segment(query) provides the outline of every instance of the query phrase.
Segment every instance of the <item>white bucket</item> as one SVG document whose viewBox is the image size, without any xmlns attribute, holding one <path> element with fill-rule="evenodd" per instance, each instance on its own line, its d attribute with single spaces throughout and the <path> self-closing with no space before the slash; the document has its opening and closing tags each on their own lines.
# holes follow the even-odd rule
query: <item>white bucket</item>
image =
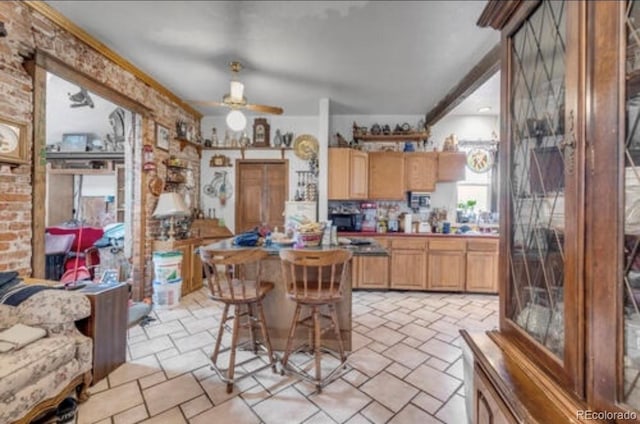
<svg viewBox="0 0 640 424">
<path fill-rule="evenodd" d="M 168 283 L 164 283 L 157 281 L 153 281 L 153 293 L 152 297 L 154 309 L 168 309 L 177 306 L 179 303 L 181 295 L 181 290 L 182 280 L 178 279 Z"/>
<path fill-rule="evenodd" d="M 153 252 L 154 272 L 154 282 L 165 283 L 170 283 L 177 280 L 181 280 L 181 275 L 182 253 L 178 251 L 168 251 L 164 252 Z"/>
</svg>

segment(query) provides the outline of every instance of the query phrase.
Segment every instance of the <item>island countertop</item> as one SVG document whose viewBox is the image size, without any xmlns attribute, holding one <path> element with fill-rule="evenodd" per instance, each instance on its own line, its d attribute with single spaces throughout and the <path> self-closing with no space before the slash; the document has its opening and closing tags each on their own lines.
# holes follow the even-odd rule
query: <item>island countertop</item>
<svg viewBox="0 0 640 424">
<path fill-rule="evenodd" d="M 338 248 L 351 250 L 354 256 L 387 256 L 389 255 L 388 251 L 373 239 L 367 239 L 371 244 L 357 245 L 336 245 L 312 247 L 294 248 L 297 250 L 322 251 L 330 250 Z M 229 238 L 223 240 L 217 241 L 201 247 L 207 249 L 226 249 L 224 250 L 246 249 L 251 247 L 233 245 L 233 238 Z M 293 249 L 293 246 L 281 246 L 273 243 L 269 246 L 259 246 L 268 252 L 270 256 L 278 256 L 281 249 Z"/>
</svg>

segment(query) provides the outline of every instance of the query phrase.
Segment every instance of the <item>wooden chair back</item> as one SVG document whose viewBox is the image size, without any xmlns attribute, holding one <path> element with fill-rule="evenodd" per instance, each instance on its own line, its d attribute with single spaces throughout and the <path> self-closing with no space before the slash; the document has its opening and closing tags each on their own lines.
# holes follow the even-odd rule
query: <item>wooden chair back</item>
<svg viewBox="0 0 640 424">
<path fill-rule="evenodd" d="M 348 268 L 348 262 L 352 256 L 352 252 L 345 249 L 337 249 L 322 251 L 311 251 L 286 249 L 280 251 L 280 255 L 283 278 L 288 294 L 295 299 L 312 301 L 333 300 L 342 297 L 343 286 Z"/>
<path fill-rule="evenodd" d="M 261 279 L 260 266 L 261 261 L 268 256 L 267 252 L 259 248 L 248 249 L 210 250 L 201 247 L 199 250 L 206 280 L 213 298 L 217 300 L 236 302 L 253 299 L 259 296 Z"/>
</svg>

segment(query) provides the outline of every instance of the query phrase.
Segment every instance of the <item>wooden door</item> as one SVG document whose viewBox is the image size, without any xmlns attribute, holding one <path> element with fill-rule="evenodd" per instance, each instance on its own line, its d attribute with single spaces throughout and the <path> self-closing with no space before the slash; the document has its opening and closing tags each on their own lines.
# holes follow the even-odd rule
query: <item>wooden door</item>
<svg viewBox="0 0 640 424">
<path fill-rule="evenodd" d="M 465 180 L 466 160 L 466 154 L 457 152 L 440 152 L 438 155 L 438 164 L 437 181 L 442 182 L 452 182 Z"/>
<path fill-rule="evenodd" d="M 435 191 L 436 182 L 438 167 L 438 153 L 421 153 L 406 153 L 404 157 L 405 159 L 405 182 L 407 191 Z"/>
<path fill-rule="evenodd" d="M 277 226 L 282 228 L 284 223 L 284 204 L 288 195 L 288 161 L 276 160 L 265 161 L 247 160 L 241 160 L 237 162 L 236 177 L 236 193 L 235 232 L 238 233 L 252 229 L 264 223 L 273 228 Z"/>
<path fill-rule="evenodd" d="M 401 152 L 373 152 L 368 154 L 369 160 L 369 188 L 368 186 L 369 199 L 392 200 L 403 200 L 405 195 L 404 184 L 404 154 Z"/>
</svg>

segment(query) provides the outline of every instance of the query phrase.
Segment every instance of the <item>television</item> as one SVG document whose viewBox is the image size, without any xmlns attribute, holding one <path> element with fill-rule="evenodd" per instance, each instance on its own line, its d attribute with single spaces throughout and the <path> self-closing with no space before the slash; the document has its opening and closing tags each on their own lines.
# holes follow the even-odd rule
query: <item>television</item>
<svg viewBox="0 0 640 424">
<path fill-rule="evenodd" d="M 90 139 L 90 133 L 64 133 L 62 136 L 61 151 L 86 152 Z"/>
</svg>

